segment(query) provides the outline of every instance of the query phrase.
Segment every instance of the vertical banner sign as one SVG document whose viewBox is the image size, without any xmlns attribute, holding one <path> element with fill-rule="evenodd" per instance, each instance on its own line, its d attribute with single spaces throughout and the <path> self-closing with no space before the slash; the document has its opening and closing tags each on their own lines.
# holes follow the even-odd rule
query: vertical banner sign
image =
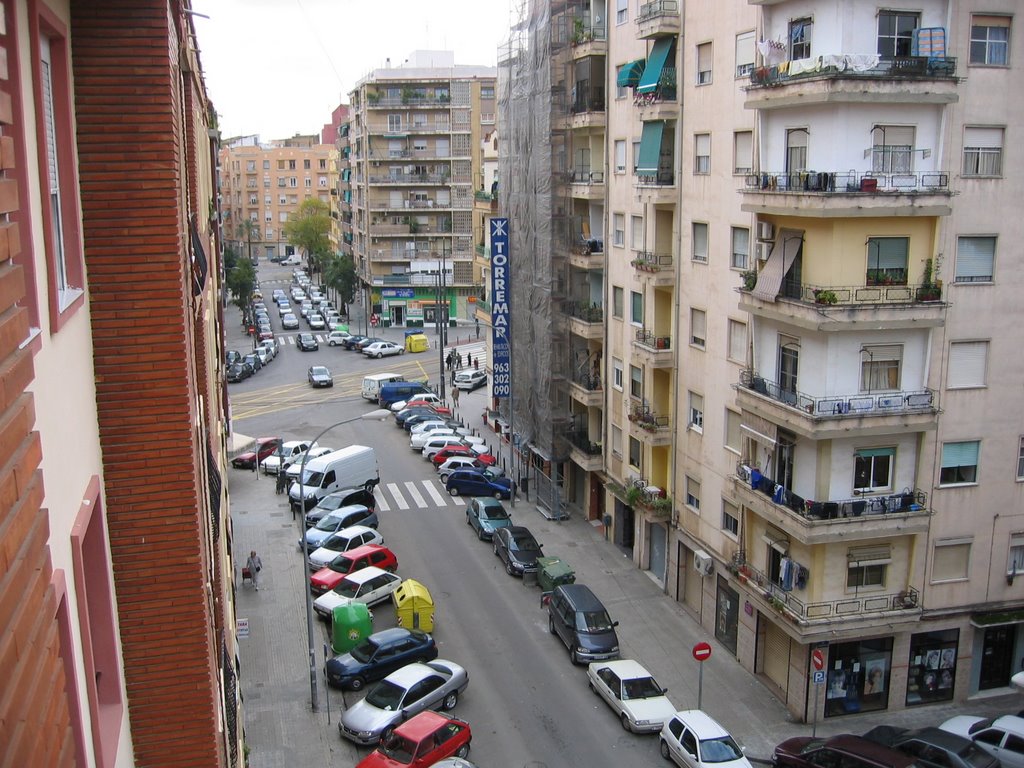
<svg viewBox="0 0 1024 768">
<path fill-rule="evenodd" d="M 511 368 L 511 359 L 509 341 L 510 322 L 509 303 L 510 277 L 508 218 L 491 218 L 490 223 L 490 240 L 492 291 L 492 395 L 496 398 L 506 398 L 511 396 L 510 378 Z"/>
</svg>

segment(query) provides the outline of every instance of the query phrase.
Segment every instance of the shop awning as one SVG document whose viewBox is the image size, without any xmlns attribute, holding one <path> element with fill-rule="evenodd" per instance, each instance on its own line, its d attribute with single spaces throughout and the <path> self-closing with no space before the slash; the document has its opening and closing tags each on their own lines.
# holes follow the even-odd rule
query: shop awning
<svg viewBox="0 0 1024 768">
<path fill-rule="evenodd" d="M 970 621 L 971 625 L 975 627 L 980 628 L 1003 626 L 1020 623 L 1024 622 L 1024 610 L 1017 610 L 1015 611 L 1010 611 L 975 614 Z"/>
<path fill-rule="evenodd" d="M 641 59 L 627 63 L 619 70 L 617 78 L 617 87 L 635 87 L 639 82 L 646 64 L 645 60 Z"/>
<path fill-rule="evenodd" d="M 653 175 L 658 172 L 660 153 L 665 122 L 661 121 L 643 122 L 643 127 L 636 173 L 643 175 Z"/>
<path fill-rule="evenodd" d="M 765 266 L 758 274 L 757 282 L 751 294 L 765 301 L 774 302 L 781 288 L 783 280 L 795 260 L 803 241 L 803 230 L 781 229 L 771 251 Z"/>
<path fill-rule="evenodd" d="M 668 58 L 674 40 L 670 37 L 656 39 L 637 87 L 637 93 L 648 93 L 656 90 L 661 77 L 662 71 Z"/>
</svg>

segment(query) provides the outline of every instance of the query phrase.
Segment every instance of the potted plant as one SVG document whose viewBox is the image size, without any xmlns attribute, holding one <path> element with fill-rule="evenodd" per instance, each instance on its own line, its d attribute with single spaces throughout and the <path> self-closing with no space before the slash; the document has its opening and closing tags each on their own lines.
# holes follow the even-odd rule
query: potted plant
<svg viewBox="0 0 1024 768">
<path fill-rule="evenodd" d="M 742 272 L 743 285 L 745 291 L 752 291 L 756 285 L 757 281 L 757 272 L 754 270 L 750 270 Z"/>
<path fill-rule="evenodd" d="M 916 297 L 918 301 L 937 301 L 941 299 L 941 280 L 935 280 L 933 270 L 933 259 L 926 259 L 922 283 L 917 292 Z"/>
<path fill-rule="evenodd" d="M 834 291 L 826 289 L 815 289 L 814 292 L 815 303 L 826 305 L 835 305 L 838 301 L 838 297 Z"/>
</svg>

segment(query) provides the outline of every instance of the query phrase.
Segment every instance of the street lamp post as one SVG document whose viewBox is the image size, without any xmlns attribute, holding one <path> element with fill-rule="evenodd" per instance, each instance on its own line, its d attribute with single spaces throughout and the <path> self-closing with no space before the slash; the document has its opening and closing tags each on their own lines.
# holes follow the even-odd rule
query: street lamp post
<svg viewBox="0 0 1024 768">
<path fill-rule="evenodd" d="M 305 606 L 307 625 L 311 702 L 311 711 L 318 711 L 317 679 L 315 657 L 314 629 L 312 605 L 312 587 L 308 572 L 309 550 L 308 540 L 305 534 L 305 470 L 309 449 L 303 455 L 300 467 L 298 501 L 300 509 L 300 530 L 303 542 L 302 555 L 302 571 L 306 580 L 306 593 Z M 378 409 L 359 416 L 337 422 L 323 429 L 310 444 L 311 449 L 329 430 L 361 420 L 381 421 L 391 415 L 388 410 Z"/>
</svg>

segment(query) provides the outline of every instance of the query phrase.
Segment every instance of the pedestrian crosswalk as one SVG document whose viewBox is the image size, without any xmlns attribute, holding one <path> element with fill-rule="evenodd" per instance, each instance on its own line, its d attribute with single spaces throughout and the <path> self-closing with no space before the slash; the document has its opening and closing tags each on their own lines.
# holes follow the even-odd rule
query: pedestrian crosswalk
<svg viewBox="0 0 1024 768">
<path fill-rule="evenodd" d="M 415 511 L 421 509 L 440 507 L 457 507 L 464 508 L 467 504 L 467 499 L 462 497 L 453 497 L 448 494 L 444 487 L 436 478 L 416 481 L 407 481 L 400 483 L 380 483 L 375 490 L 378 508 L 384 512 L 395 511 Z"/>
</svg>

